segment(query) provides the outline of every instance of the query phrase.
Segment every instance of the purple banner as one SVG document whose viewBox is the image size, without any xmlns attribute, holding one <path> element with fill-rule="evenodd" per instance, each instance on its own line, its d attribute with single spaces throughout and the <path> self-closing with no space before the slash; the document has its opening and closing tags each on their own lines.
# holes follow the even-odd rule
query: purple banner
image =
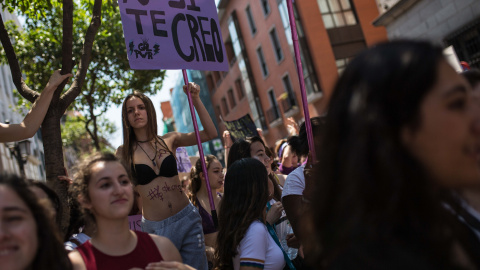
<svg viewBox="0 0 480 270">
<path fill-rule="evenodd" d="M 151 70 L 168 69 L 182 69 L 224 71 L 228 71 L 228 62 L 219 24 L 217 11 L 214 0 L 172 0 L 168 1 L 132 0 L 118 0 L 119 5 L 128 57 L 131 69 Z"/>
<path fill-rule="evenodd" d="M 184 147 L 178 147 L 176 151 L 177 165 L 177 171 L 179 172 L 186 173 L 190 173 L 192 166 L 187 151 L 188 150 Z"/>
</svg>

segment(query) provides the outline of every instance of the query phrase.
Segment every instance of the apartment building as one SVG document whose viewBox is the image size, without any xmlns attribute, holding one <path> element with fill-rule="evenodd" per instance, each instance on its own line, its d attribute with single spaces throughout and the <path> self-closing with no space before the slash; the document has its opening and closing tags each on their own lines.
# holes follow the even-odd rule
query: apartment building
<svg viewBox="0 0 480 270">
<path fill-rule="evenodd" d="M 405 38 L 426 39 L 445 47 L 453 46 L 459 61 L 465 61 L 472 67 L 480 68 L 480 1 L 470 0 L 401 0 L 389 1 L 392 3 L 385 3 L 386 0 L 377 0 L 381 10 L 381 14 L 378 18 L 374 20 L 374 25 L 382 28 L 386 28 L 389 39 Z"/>
<path fill-rule="evenodd" d="M 299 82 L 297 74 L 286 0 L 246 0 L 242 1 L 220 0 L 218 4 L 220 24 L 230 66 L 228 72 L 206 72 L 207 83 L 218 122 L 235 120 L 249 113 L 258 128 L 262 129 L 269 146 L 273 146 L 276 140 L 286 137 L 288 133 L 284 121 L 287 117 L 292 117 L 299 122 L 303 121 L 303 113 Z M 387 38 L 385 29 L 372 26 L 373 20 L 379 16 L 376 0 L 303 0 L 294 2 L 294 11 L 297 27 L 301 57 L 310 116 L 318 116 L 326 113 L 328 101 L 338 76 L 350 59 L 363 49 Z M 225 126 L 219 123 L 219 134 L 223 133 Z"/>
</svg>

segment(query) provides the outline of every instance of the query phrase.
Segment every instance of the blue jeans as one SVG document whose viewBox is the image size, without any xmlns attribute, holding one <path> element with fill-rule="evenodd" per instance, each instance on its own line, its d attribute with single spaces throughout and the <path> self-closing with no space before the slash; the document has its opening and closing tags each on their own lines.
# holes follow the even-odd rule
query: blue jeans
<svg viewBox="0 0 480 270">
<path fill-rule="evenodd" d="M 204 237 L 203 233 L 201 217 L 197 209 L 191 203 L 175 215 L 161 221 L 150 221 L 142 217 L 142 231 L 148 233 L 154 234 L 166 237 L 171 240 L 179 251 L 182 257 L 183 263 L 187 264 L 199 270 L 208 270 L 207 258 L 206 258 Z"/>
</svg>

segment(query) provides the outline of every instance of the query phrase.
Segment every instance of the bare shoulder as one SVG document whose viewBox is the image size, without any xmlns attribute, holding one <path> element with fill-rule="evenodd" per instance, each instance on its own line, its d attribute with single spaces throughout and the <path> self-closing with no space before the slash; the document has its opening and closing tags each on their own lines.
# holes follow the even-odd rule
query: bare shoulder
<svg viewBox="0 0 480 270">
<path fill-rule="evenodd" d="M 152 234 L 149 234 L 149 235 L 155 243 L 160 253 L 165 261 L 175 261 L 182 262 L 181 256 L 178 250 L 173 243 L 169 239 L 165 237 Z"/>
<path fill-rule="evenodd" d="M 173 132 L 169 132 L 159 137 L 167 144 L 167 145 L 170 150 L 175 151 L 173 148 L 176 148 L 176 142 L 180 137 L 182 134 L 182 133 L 174 131 Z"/>
<path fill-rule="evenodd" d="M 167 140 L 173 140 L 181 135 L 182 133 L 175 131 L 171 131 L 173 132 L 169 132 L 161 136 L 162 139 L 166 141 Z"/>
<path fill-rule="evenodd" d="M 282 187 L 284 186 L 287 176 L 288 175 L 280 174 L 276 174 L 277 178 L 278 176 L 279 183 Z"/>
<path fill-rule="evenodd" d="M 69 258 L 73 266 L 73 270 L 86 270 L 86 268 L 85 264 L 81 255 L 77 250 L 72 250 L 68 255 Z"/>
</svg>

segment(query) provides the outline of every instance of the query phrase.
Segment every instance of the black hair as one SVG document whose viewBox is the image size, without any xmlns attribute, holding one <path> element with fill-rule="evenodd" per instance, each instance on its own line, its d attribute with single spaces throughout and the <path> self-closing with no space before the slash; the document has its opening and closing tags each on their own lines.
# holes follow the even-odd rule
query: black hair
<svg viewBox="0 0 480 270">
<path fill-rule="evenodd" d="M 309 151 L 309 147 L 305 121 L 300 126 L 299 133 L 297 136 L 293 136 L 289 137 L 287 141 L 290 146 L 295 153 L 300 157 L 308 155 Z M 310 119 L 312 130 L 316 155 L 317 155 L 320 150 L 321 132 L 323 131 L 325 123 L 325 117 L 321 116 L 322 117 L 313 117 Z"/>
<path fill-rule="evenodd" d="M 233 144 L 230 149 L 228 157 L 227 170 L 228 171 L 229 166 L 238 160 L 245 158 L 251 158 L 250 147 L 254 142 L 259 142 L 267 149 L 262 139 L 258 136 L 251 136 L 253 137 L 248 137 L 244 140 L 245 139 L 237 139 Z M 274 175 L 269 175 L 269 180 L 272 181 L 274 188 L 274 192 L 273 196 L 277 201 L 281 201 L 282 192 L 276 179 Z"/>
<path fill-rule="evenodd" d="M 220 269 L 233 269 L 232 259 L 237 253 L 238 246 L 252 222 L 256 220 L 260 220 L 264 223 L 264 217 L 268 196 L 267 171 L 263 163 L 253 158 L 243 158 L 232 163 L 227 171 L 225 178 L 224 194 L 219 209 L 219 230 L 218 232 L 215 253 L 216 266 Z"/>
<path fill-rule="evenodd" d="M 441 48 L 424 41 L 405 41 L 400 40 L 380 44 L 364 51 L 351 61 L 337 82 L 330 102 L 323 135 L 321 140 L 322 150 L 318 154 L 319 162 L 312 173 L 314 189 L 307 191 L 313 199 L 307 216 L 311 231 L 306 242 L 306 252 L 321 266 L 327 268 L 338 253 L 347 246 L 355 242 L 369 241 L 377 243 L 414 243 L 421 249 L 427 260 L 447 268 L 455 264 L 452 258 L 453 234 L 451 223 L 453 216 L 447 212 L 442 203 L 446 202 L 454 208 L 456 204 L 448 191 L 436 184 L 423 166 L 410 152 L 401 140 L 401 129 L 408 128 L 415 131 L 421 123 L 420 112 L 421 104 L 437 80 L 438 66 L 444 60 Z"/>
</svg>

